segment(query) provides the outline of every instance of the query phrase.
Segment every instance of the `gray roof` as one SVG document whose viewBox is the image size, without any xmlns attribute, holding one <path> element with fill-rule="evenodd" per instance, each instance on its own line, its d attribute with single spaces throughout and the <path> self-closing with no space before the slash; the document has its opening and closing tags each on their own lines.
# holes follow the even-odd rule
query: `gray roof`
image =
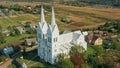
<svg viewBox="0 0 120 68">
<path fill-rule="evenodd" d="M 36 38 L 32 38 L 30 39 L 26 39 L 24 40 L 28 43 L 37 42 Z"/>
<path fill-rule="evenodd" d="M 67 31 L 66 29 L 63 33 L 63 34 L 70 33 L 72 31 Z"/>
</svg>

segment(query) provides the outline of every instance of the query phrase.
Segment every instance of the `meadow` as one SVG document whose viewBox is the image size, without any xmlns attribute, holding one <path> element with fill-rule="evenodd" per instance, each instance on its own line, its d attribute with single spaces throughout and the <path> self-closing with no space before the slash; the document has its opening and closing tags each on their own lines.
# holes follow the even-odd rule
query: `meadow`
<svg viewBox="0 0 120 68">
<path fill-rule="evenodd" d="M 104 24 L 105 22 L 112 21 L 120 19 L 120 11 L 119 13 L 120 9 L 118 8 L 101 8 L 103 9 L 97 8 L 93 8 L 89 6 L 85 7 L 81 7 L 69 6 L 57 4 L 54 5 L 55 8 L 56 20 L 59 27 L 60 31 L 69 30 L 76 30 L 84 28 L 95 28 L 99 26 L 100 25 Z M 39 19 L 39 14 L 36 15 L 32 14 L 23 14 L 21 15 L 17 15 L 10 17 L 0 17 L 0 25 L 4 27 L 7 27 L 9 25 L 18 25 L 22 23 L 27 22 L 27 21 L 32 22 L 32 24 L 38 25 L 36 24 L 38 23 L 40 18 Z M 40 5 L 40 2 L 32 2 L 34 3 L 26 2 L 15 2 L 15 4 L 18 4 L 22 6 L 29 5 L 31 5 L 33 7 L 37 5 Z M 73 21 L 72 23 L 68 24 L 66 24 L 60 21 L 64 16 L 68 18 Z M 46 15 L 46 19 L 48 22 L 49 24 L 51 12 L 48 12 Z M 4 2 L 0 4 L 4 5 L 7 4 L 6 6 L 8 6 L 11 4 L 8 2 Z M 43 5 L 50 5 L 51 7 L 50 3 L 46 3 Z"/>
</svg>

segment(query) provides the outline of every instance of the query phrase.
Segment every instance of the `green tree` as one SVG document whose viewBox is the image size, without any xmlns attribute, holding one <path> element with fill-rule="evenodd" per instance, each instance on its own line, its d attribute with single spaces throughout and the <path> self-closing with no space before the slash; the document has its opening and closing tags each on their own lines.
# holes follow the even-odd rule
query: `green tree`
<svg viewBox="0 0 120 68">
<path fill-rule="evenodd" d="M 0 31 L 0 44 L 2 44 L 6 42 L 5 37 Z"/>
<path fill-rule="evenodd" d="M 120 63 L 120 51 L 118 50 L 112 50 L 112 49 L 108 51 L 102 56 L 104 60 L 104 62 L 107 67 L 105 68 L 118 68 L 120 67 L 116 67 L 119 65 L 116 65 Z"/>
<path fill-rule="evenodd" d="M 36 45 L 35 42 L 32 42 L 31 44 L 31 48 L 32 47 Z"/>
<path fill-rule="evenodd" d="M 19 46 L 14 46 L 14 48 L 15 52 L 19 52 L 21 49 L 21 47 Z"/>
<path fill-rule="evenodd" d="M 16 35 L 20 35 L 20 31 L 17 29 L 15 29 L 15 33 Z"/>
<path fill-rule="evenodd" d="M 74 68 L 74 66 L 70 59 L 68 58 L 64 58 L 67 56 L 64 54 L 60 54 L 58 59 L 57 66 L 59 68 Z"/>
<path fill-rule="evenodd" d="M 71 47 L 70 51 L 69 55 L 70 53 L 70 57 L 71 56 L 77 53 L 83 53 L 85 51 L 83 47 L 76 45 L 75 45 Z"/>
<path fill-rule="evenodd" d="M 114 49 L 120 50 L 120 44 L 116 41 L 113 40 L 112 43 L 111 47 L 109 48 Z"/>
<path fill-rule="evenodd" d="M 2 26 L 0 26 L 0 31 L 2 31 Z"/>
<path fill-rule="evenodd" d="M 0 63 L 3 61 L 0 57 Z"/>
<path fill-rule="evenodd" d="M 103 55 L 105 51 L 105 50 L 102 45 L 98 45 L 100 46 L 94 46 L 94 48 L 96 52 L 97 56 Z"/>
<path fill-rule="evenodd" d="M 89 57 L 90 56 L 96 56 L 96 52 L 94 48 L 90 46 L 88 46 L 87 49 L 87 51 L 83 53 L 85 59 L 87 60 Z"/>
</svg>

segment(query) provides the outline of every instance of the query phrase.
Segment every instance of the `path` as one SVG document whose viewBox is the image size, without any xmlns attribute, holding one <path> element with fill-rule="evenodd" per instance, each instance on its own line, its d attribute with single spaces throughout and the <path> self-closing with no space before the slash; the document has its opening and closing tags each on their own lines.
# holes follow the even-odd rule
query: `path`
<svg viewBox="0 0 120 68">
<path fill-rule="evenodd" d="M 13 59 L 9 59 L 9 60 L 4 63 L 5 64 L 0 65 L 0 68 L 9 68 L 7 67 L 11 64 L 12 60 Z"/>
</svg>

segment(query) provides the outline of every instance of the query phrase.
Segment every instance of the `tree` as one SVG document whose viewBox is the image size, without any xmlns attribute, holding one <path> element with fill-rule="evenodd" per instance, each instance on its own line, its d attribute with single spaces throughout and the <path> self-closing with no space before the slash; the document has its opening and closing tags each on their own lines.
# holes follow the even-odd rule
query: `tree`
<svg viewBox="0 0 120 68">
<path fill-rule="evenodd" d="M 2 26 L 0 26 L 0 31 L 2 31 Z"/>
<path fill-rule="evenodd" d="M 21 47 L 19 46 L 14 46 L 14 48 L 15 52 L 19 52 L 21 49 Z"/>
<path fill-rule="evenodd" d="M 0 44 L 2 44 L 6 42 L 5 37 L 0 31 Z"/>
<path fill-rule="evenodd" d="M 107 67 L 105 68 L 112 68 L 110 67 L 114 68 L 119 68 L 120 67 L 120 65 L 118 65 L 120 62 L 120 51 L 116 50 L 110 50 L 108 51 L 102 56 L 104 60 L 104 62 Z M 119 66 L 119 67 L 118 67 L 118 66 Z"/>
<path fill-rule="evenodd" d="M 31 45 L 31 47 L 35 46 L 35 42 L 32 42 Z"/>
<path fill-rule="evenodd" d="M 20 35 L 20 31 L 17 29 L 15 29 L 15 33 L 16 35 Z"/>
<path fill-rule="evenodd" d="M 96 52 L 94 48 L 90 46 L 88 46 L 87 49 L 87 51 L 83 53 L 85 59 L 87 60 L 89 57 L 90 56 L 96 56 Z"/>
<path fill-rule="evenodd" d="M 78 53 L 76 55 L 75 53 L 72 57 L 71 55 L 72 62 L 74 63 L 75 68 L 80 68 L 83 63 L 84 65 L 84 58 L 82 54 Z"/>
<path fill-rule="evenodd" d="M 69 55 L 70 53 L 70 57 L 71 56 L 77 53 L 83 53 L 85 51 L 83 47 L 75 45 L 71 47 L 70 51 Z"/>
<path fill-rule="evenodd" d="M 103 45 L 98 45 L 100 46 L 94 46 L 94 48 L 96 52 L 97 56 L 103 55 L 105 51 L 105 49 L 101 46 Z"/>
<path fill-rule="evenodd" d="M 3 61 L 0 57 L 0 63 Z"/>
<path fill-rule="evenodd" d="M 60 57 L 58 58 L 57 67 L 60 68 L 74 68 L 74 66 L 70 59 L 69 58 L 65 58 L 66 55 L 65 54 L 61 54 L 57 57 Z"/>
</svg>

